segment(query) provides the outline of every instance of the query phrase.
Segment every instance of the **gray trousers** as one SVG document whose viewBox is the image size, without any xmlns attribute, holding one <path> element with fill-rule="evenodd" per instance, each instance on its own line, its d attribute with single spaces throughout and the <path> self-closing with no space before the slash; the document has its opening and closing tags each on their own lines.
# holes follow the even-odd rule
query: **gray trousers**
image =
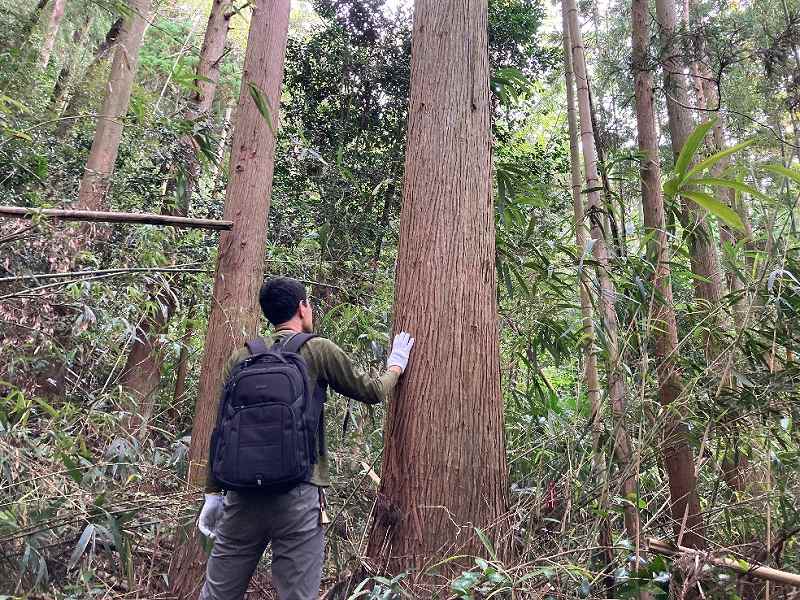
<svg viewBox="0 0 800 600">
<path fill-rule="evenodd" d="M 273 582 L 280 600 L 318 600 L 324 551 L 324 535 L 320 520 L 319 489 L 312 484 L 302 484 L 285 494 L 267 496 L 229 492 L 225 497 L 223 513 L 217 524 L 215 542 L 207 564 L 206 578 L 199 600 L 241 600 L 259 561 L 270 542 L 273 550 L 272 571 Z"/>
</svg>

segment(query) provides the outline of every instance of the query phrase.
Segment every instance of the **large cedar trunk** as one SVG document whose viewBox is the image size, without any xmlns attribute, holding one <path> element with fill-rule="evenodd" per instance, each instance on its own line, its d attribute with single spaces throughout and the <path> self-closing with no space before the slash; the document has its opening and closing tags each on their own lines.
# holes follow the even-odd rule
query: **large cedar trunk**
<svg viewBox="0 0 800 600">
<path fill-rule="evenodd" d="M 105 98 L 100 113 L 92 146 L 81 183 L 77 208 L 89 210 L 97 210 L 102 209 L 114 167 L 123 130 L 123 121 L 127 113 L 134 79 L 138 66 L 139 54 L 150 11 L 150 0 L 130 0 L 131 12 L 125 21 L 120 36 L 120 41 L 115 53 Z"/>
<path fill-rule="evenodd" d="M 118 18 L 110 27 L 105 37 L 95 48 L 92 59 L 81 78 L 85 82 L 92 81 L 100 67 L 118 41 L 124 21 L 123 18 Z M 63 138 L 77 121 L 80 112 L 89 101 L 90 94 L 79 87 L 70 98 L 55 133 L 56 137 Z M 64 89 L 58 90 L 54 88 L 52 102 L 55 108 L 63 95 Z"/>
<path fill-rule="evenodd" d="M 599 290 L 597 302 L 604 329 L 607 360 L 607 379 L 608 397 L 614 423 L 614 453 L 622 478 L 622 494 L 633 502 L 624 504 L 624 516 L 627 535 L 635 542 L 638 553 L 639 543 L 639 515 L 634 503 L 638 496 L 636 476 L 632 461 L 632 443 L 626 429 L 626 410 L 625 387 L 618 338 L 618 319 L 615 308 L 616 288 L 609 271 L 609 260 L 602 217 L 603 209 L 599 194 L 601 186 L 598 170 L 592 123 L 587 69 L 576 0 L 563 0 L 562 9 L 567 12 L 572 45 L 572 64 L 576 82 L 580 128 L 587 191 L 587 216 L 590 222 L 590 234 L 593 241 L 592 251 L 596 264 L 596 273 Z"/>
<path fill-rule="evenodd" d="M 253 9 L 231 153 L 231 177 L 226 196 L 224 219 L 234 221 L 233 229 L 220 235 L 219 256 L 207 333 L 189 455 L 189 484 L 199 492 L 204 485 L 211 432 L 214 426 L 222 381 L 222 367 L 236 348 L 257 332 L 259 319 L 258 291 L 263 279 L 264 249 L 274 166 L 275 134 L 277 130 L 284 59 L 288 32 L 289 0 L 276 0 L 269 3 L 261 3 Z M 174 594 L 181 599 L 195 598 L 203 579 L 205 557 L 196 528 L 190 527 L 188 540 L 179 535 L 169 573 L 170 586 Z M 259 90 L 270 107 L 270 124 L 262 115 L 254 101 L 251 89 Z"/>
<path fill-rule="evenodd" d="M 417 339 L 409 368 L 388 409 L 382 479 L 366 554 L 393 572 L 425 566 L 432 557 L 483 551 L 472 532 L 473 527 L 486 528 L 497 538 L 503 535 L 502 517 L 509 503 L 500 384 L 495 266 L 495 230 L 491 180 L 487 31 L 487 6 L 485 0 L 417 0 L 414 14 L 408 135 L 395 293 L 395 330 L 409 330 Z"/>
<path fill-rule="evenodd" d="M 140 434 L 145 435 L 147 422 L 152 414 L 155 393 L 158 389 L 163 357 L 159 336 L 167 326 L 174 312 L 175 302 L 167 302 L 165 311 L 154 318 L 147 319 L 137 333 L 137 340 L 132 344 L 123 378 L 123 384 L 138 403 L 131 422 L 132 427 L 141 428 Z M 229 26 L 232 0 L 214 0 L 196 73 L 197 89 L 190 100 L 190 105 L 186 115 L 187 119 L 197 119 L 205 116 L 211 108 L 219 76 L 219 63 L 223 54 Z M 177 209 L 165 208 L 164 212 L 184 216 L 188 214 L 192 194 L 199 176 L 200 168 L 197 145 L 191 135 L 184 135 L 180 140 L 185 161 L 185 184 L 182 196 L 176 204 Z M 154 292 L 150 295 L 155 302 L 159 302 L 158 294 Z M 172 182 L 168 189 L 174 190 L 177 186 Z"/>
<path fill-rule="evenodd" d="M 594 311 L 590 290 L 591 282 L 586 271 L 582 269 L 578 278 L 578 293 L 580 300 L 582 320 L 582 346 L 584 358 L 584 375 L 591 413 L 592 443 L 592 481 L 601 487 L 600 511 L 607 510 L 606 460 L 602 445 L 603 428 L 601 394 L 596 348 L 596 337 L 594 327 Z M 567 12 L 562 9 L 563 43 L 568 124 L 570 147 L 570 176 L 577 250 L 582 253 L 586 247 L 587 235 L 582 190 L 582 181 L 579 132 L 575 104 L 574 78 L 570 47 L 570 30 Z M 607 567 L 613 563 L 612 547 L 613 543 L 609 520 L 603 516 L 598 518 L 598 544 L 603 557 L 603 564 Z"/>
<path fill-rule="evenodd" d="M 53 50 L 60 26 L 65 10 L 66 0 L 54 0 L 53 8 L 50 16 L 40 52 L 38 60 L 38 64 L 41 69 L 45 69 L 49 62 Z"/>
<path fill-rule="evenodd" d="M 663 449 L 671 500 L 671 514 L 677 543 L 688 547 L 701 549 L 705 547 L 704 528 L 696 486 L 693 454 L 688 442 L 687 427 L 680 417 L 686 409 L 679 406 L 683 387 L 682 378 L 676 363 L 678 352 L 678 334 L 672 294 L 669 244 L 666 228 L 653 100 L 652 74 L 648 66 L 649 17 L 647 0 L 632 0 L 632 41 L 635 100 L 639 149 L 642 156 L 641 167 L 642 198 L 645 228 L 650 236 L 648 255 L 654 270 L 652 277 L 654 291 L 651 302 L 649 318 L 650 329 L 655 340 L 656 369 L 659 382 L 659 398 L 665 416 Z"/>
</svg>

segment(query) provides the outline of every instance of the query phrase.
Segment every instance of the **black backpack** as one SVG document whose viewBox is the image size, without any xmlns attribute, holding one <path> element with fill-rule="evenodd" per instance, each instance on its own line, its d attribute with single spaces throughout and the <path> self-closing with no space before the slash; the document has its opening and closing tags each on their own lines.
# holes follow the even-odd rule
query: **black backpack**
<svg viewBox="0 0 800 600">
<path fill-rule="evenodd" d="M 242 491 L 257 490 L 274 493 L 285 492 L 298 484 L 309 480 L 312 468 L 324 447 L 323 405 L 325 396 L 324 385 L 311 390 L 305 361 L 298 353 L 303 344 L 316 336 L 298 332 L 268 348 L 261 337 L 246 343 L 251 355 L 235 367 L 224 385 L 216 426 L 211 439 L 211 468 L 213 476 L 225 489 Z"/>
</svg>

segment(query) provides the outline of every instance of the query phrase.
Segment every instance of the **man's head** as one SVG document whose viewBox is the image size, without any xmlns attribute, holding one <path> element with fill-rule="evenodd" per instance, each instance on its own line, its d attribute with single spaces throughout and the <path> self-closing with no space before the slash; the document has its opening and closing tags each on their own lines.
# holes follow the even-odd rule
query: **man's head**
<svg viewBox="0 0 800 600">
<path fill-rule="evenodd" d="M 282 326 L 309 332 L 313 331 L 313 315 L 310 303 L 308 301 L 305 286 L 300 282 L 294 279 L 286 277 L 275 277 L 266 281 L 261 288 L 259 301 L 263 313 L 273 326 Z"/>
</svg>

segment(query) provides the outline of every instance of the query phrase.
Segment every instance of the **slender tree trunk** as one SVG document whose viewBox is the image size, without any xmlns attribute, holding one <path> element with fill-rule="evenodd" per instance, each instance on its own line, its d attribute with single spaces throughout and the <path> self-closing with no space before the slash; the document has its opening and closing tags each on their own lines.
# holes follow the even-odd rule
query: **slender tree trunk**
<svg viewBox="0 0 800 600">
<path fill-rule="evenodd" d="M 80 44 L 82 40 L 90 28 L 93 21 L 93 15 L 87 12 L 83 25 L 73 31 L 72 42 L 73 49 L 72 56 L 65 60 L 60 70 L 51 95 L 51 101 L 50 108 L 55 111 L 58 110 L 63 96 L 70 81 L 70 75 L 73 69 L 77 64 L 82 51 Z"/>
<path fill-rule="evenodd" d="M 123 378 L 123 386 L 132 394 L 138 405 L 137 418 L 131 421 L 132 427 L 140 429 L 140 434 L 145 436 L 147 422 L 152 413 L 153 404 L 159 384 L 163 360 L 163 354 L 159 338 L 168 325 L 176 307 L 173 301 L 163 303 L 157 293 L 151 293 L 152 300 L 166 307 L 164 312 L 146 320 L 137 333 L 137 338 L 131 348 Z M 224 51 L 229 25 L 232 0 L 214 0 L 197 69 L 196 82 L 197 90 L 192 96 L 187 114 L 187 119 L 197 119 L 205 116 L 211 107 L 219 77 L 219 62 Z M 182 137 L 180 141 L 185 161 L 182 191 L 175 208 L 164 207 L 164 212 L 185 217 L 188 213 L 192 194 L 199 176 L 200 164 L 198 155 L 199 149 L 193 137 L 187 134 Z M 167 190 L 177 190 L 175 179 L 167 185 Z"/>
<path fill-rule="evenodd" d="M 616 289 L 609 272 L 609 261 L 601 218 L 602 206 L 599 194 L 601 187 L 597 166 L 597 158 L 594 142 L 584 48 L 578 20 L 577 0 L 563 0 L 562 9 L 567 12 L 572 43 L 572 64 L 575 75 L 583 156 L 587 190 L 587 215 L 590 221 L 590 233 L 593 243 L 592 251 L 596 262 L 596 271 L 599 288 L 598 305 L 605 335 L 607 360 L 608 396 L 614 422 L 614 453 L 621 473 L 623 495 L 631 501 L 624 506 L 624 518 L 628 536 L 634 540 L 638 553 L 639 543 L 639 517 L 635 504 L 638 496 L 636 476 L 632 462 L 632 443 L 626 429 L 626 410 L 625 387 L 618 336 L 618 320 L 615 308 Z"/>
<path fill-rule="evenodd" d="M 220 189 L 220 183 L 225 155 L 232 126 L 233 105 L 228 105 L 225 111 L 223 124 L 214 164 L 212 166 L 209 179 L 211 180 L 210 193 L 212 200 L 215 200 Z"/>
<path fill-rule="evenodd" d="M 224 217 L 235 222 L 234 228 L 220 236 L 218 265 L 216 274 L 189 454 L 189 484 L 199 491 L 205 482 L 210 437 L 214 424 L 221 385 L 222 365 L 245 338 L 257 333 L 259 320 L 258 291 L 263 279 L 264 249 L 274 166 L 275 136 L 277 129 L 290 6 L 289 0 L 276 0 L 253 7 L 231 155 L 231 178 L 227 189 Z M 196 529 L 192 528 L 187 539 L 179 537 L 170 567 L 170 588 L 181 599 L 195 598 L 202 581 L 205 558 Z M 258 90 L 270 107 L 270 122 L 259 112 L 250 89 Z"/>
<path fill-rule="evenodd" d="M 666 228 L 654 110 L 652 74 L 648 66 L 649 16 L 647 0 L 632 0 L 632 43 L 637 125 L 639 150 L 643 158 L 641 164 L 642 199 L 645 228 L 650 236 L 648 255 L 654 270 L 652 280 L 654 290 L 650 311 L 651 330 L 655 339 L 656 370 L 659 382 L 659 400 L 665 415 L 663 450 L 670 491 L 673 525 L 677 543 L 700 550 L 705 547 L 704 528 L 697 491 L 693 454 L 688 442 L 688 429 L 682 418 L 686 408 L 679 405 L 683 389 L 682 377 L 676 362 L 678 350 L 678 334 L 672 294 L 669 244 Z"/>
<path fill-rule="evenodd" d="M 107 87 L 106 96 L 99 116 L 92 146 L 80 186 L 77 208 L 87 210 L 98 210 L 103 206 L 113 172 L 123 131 L 123 120 L 127 114 L 133 83 L 138 66 L 139 54 L 150 10 L 150 0 L 130 0 L 131 11 L 124 24 L 120 36 L 120 43 L 116 50 Z"/>
<path fill-rule="evenodd" d="M 396 572 L 409 568 L 422 568 L 433 555 L 483 552 L 481 545 L 469 532 L 477 526 L 503 539 L 497 544 L 503 553 L 508 544 L 501 518 L 508 506 L 507 474 L 500 383 L 496 296 L 494 212 L 492 198 L 488 78 L 487 5 L 485 0 L 417 0 L 414 14 L 408 132 L 394 311 L 394 329 L 411 331 L 417 340 L 411 363 L 394 400 L 390 402 L 384 436 L 385 447 L 382 478 L 367 550 L 368 557 Z M 430 310 L 447 305 L 432 319 Z"/>
<path fill-rule="evenodd" d="M 176 407 L 183 399 L 186 392 L 186 383 L 189 371 L 189 345 L 194 334 L 195 326 L 194 319 L 195 305 L 191 305 L 188 309 L 185 319 L 186 324 L 184 334 L 181 340 L 181 347 L 177 361 L 175 385 L 173 399 L 173 403 Z"/>
<path fill-rule="evenodd" d="M 661 46 L 664 84 L 672 149 L 676 158 L 693 130 L 693 119 L 689 107 L 690 103 L 686 79 L 684 75 L 685 67 L 679 56 L 675 43 L 677 17 L 676 13 L 675 0 L 657 0 L 656 7 Z M 718 253 L 712 230 L 706 216 L 705 210 L 686 198 L 682 198 L 682 218 L 690 248 L 691 269 L 694 275 L 695 298 L 713 313 L 719 306 L 722 293 Z M 712 357 L 715 353 L 707 346 L 707 356 Z"/>
<path fill-rule="evenodd" d="M 40 69 L 44 70 L 48 65 L 55 43 L 65 11 L 66 0 L 54 0 L 53 8 L 48 22 L 38 60 L 38 65 Z"/>
<path fill-rule="evenodd" d="M 718 89 L 712 73 L 707 66 L 708 55 L 704 36 L 700 32 L 692 35 L 693 52 L 697 58 L 691 65 L 692 79 L 698 106 L 711 111 L 718 110 L 720 101 Z M 745 227 L 745 232 L 735 232 L 726 226 L 720 224 L 720 241 L 734 245 L 739 241 L 744 241 L 746 250 L 755 251 L 752 235 L 752 229 L 748 211 L 745 205 L 738 201 L 735 190 L 727 189 L 722 192 L 726 203 L 738 213 Z M 732 313 L 737 330 L 742 327 L 748 310 L 746 287 L 735 270 L 731 269 L 726 274 L 729 291 L 737 296 Z M 725 115 L 721 112 L 716 112 L 712 135 L 712 143 L 715 153 L 726 149 L 725 132 Z M 689 0 L 687 4 L 686 17 L 688 24 L 692 25 L 692 13 L 697 11 L 697 0 Z M 714 174 L 718 176 L 727 168 L 730 162 L 727 156 L 716 165 Z"/>
<path fill-rule="evenodd" d="M 177 307 L 175 299 L 167 289 L 164 293 L 151 295 L 151 300 L 157 308 L 154 314 L 148 315 L 136 330 L 136 337 L 133 342 L 121 377 L 122 386 L 134 399 L 131 416 L 126 427 L 130 433 L 137 433 L 142 438 L 146 436 L 148 423 L 152 416 L 160 383 L 160 377 L 164 359 L 162 345 L 159 341 Z"/>
<path fill-rule="evenodd" d="M 99 43 L 95 49 L 92 60 L 81 77 L 82 81 L 91 81 L 104 61 L 118 41 L 124 22 L 124 18 L 119 18 L 110 27 L 103 41 Z M 55 133 L 56 136 L 63 139 L 77 121 L 76 117 L 87 103 L 89 99 L 89 95 L 86 91 L 79 88 L 71 97 L 63 114 L 66 118 L 60 121 Z"/>
<path fill-rule="evenodd" d="M 578 275 L 578 287 L 582 318 L 582 342 L 585 367 L 584 372 L 591 413 L 592 441 L 593 452 L 592 459 L 592 479 L 595 485 L 601 485 L 603 490 L 601 505 L 601 511 L 607 509 L 606 494 L 606 461 L 602 446 L 603 425 L 600 381 L 595 347 L 596 341 L 594 326 L 593 306 L 590 291 L 591 282 L 584 268 Z M 580 162 L 580 137 L 575 106 L 574 79 L 570 46 L 570 30 L 567 11 L 562 10 L 563 40 L 567 108 L 570 148 L 570 178 L 572 194 L 577 250 L 581 253 L 585 251 L 587 238 L 582 192 L 582 176 Z M 606 517 L 600 517 L 598 545 L 602 548 L 603 562 L 606 567 L 613 563 L 612 540 L 610 524 Z"/>
</svg>

